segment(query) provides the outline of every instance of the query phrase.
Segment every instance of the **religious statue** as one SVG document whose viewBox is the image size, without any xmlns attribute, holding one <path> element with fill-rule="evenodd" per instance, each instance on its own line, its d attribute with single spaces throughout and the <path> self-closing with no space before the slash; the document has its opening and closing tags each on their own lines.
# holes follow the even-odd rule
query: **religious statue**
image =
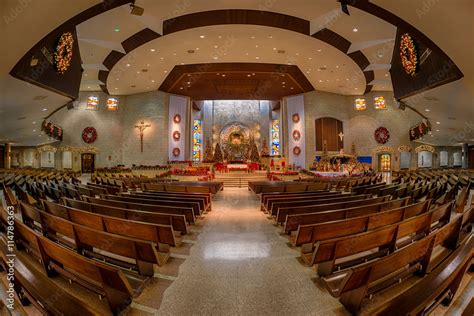
<svg viewBox="0 0 474 316">
<path fill-rule="evenodd" d="M 141 148 L 141 152 L 143 152 L 143 144 L 144 130 L 149 127 L 151 127 L 151 125 L 143 123 L 145 122 L 141 120 L 140 125 L 136 125 L 135 128 L 139 129 L 140 140 Z"/>
</svg>

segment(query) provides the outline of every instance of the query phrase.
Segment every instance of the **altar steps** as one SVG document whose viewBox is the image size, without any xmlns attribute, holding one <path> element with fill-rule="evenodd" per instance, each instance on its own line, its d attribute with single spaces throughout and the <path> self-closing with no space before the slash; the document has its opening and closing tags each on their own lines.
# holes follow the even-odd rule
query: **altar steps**
<svg viewBox="0 0 474 316">
<path fill-rule="evenodd" d="M 216 173 L 215 181 L 223 182 L 225 187 L 248 188 L 248 181 L 266 181 L 266 173 L 264 172 L 253 173 L 249 173 L 237 171 L 226 173 Z"/>
</svg>

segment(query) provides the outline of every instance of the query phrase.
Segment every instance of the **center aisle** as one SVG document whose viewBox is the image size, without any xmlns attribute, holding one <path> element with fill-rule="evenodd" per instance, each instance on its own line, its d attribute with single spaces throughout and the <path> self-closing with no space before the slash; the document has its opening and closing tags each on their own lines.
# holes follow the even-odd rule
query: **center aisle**
<svg viewBox="0 0 474 316">
<path fill-rule="evenodd" d="M 240 315 L 261 314 L 274 315 L 278 314 L 307 315 L 347 315 L 341 304 L 324 290 L 317 287 L 312 281 L 316 273 L 296 260 L 300 252 L 288 247 L 286 236 L 279 236 L 280 228 L 273 225 L 260 210 L 258 198 L 245 188 L 225 188 L 213 202 L 213 211 L 207 215 L 195 245 L 191 249 L 190 257 L 181 265 L 178 277 L 166 291 L 159 311 L 159 315 Z"/>
</svg>

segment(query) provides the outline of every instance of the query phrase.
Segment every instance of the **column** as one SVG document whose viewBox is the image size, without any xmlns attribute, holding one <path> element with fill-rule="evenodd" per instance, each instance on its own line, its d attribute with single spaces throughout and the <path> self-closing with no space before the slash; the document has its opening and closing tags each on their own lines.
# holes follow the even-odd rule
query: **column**
<svg viewBox="0 0 474 316">
<path fill-rule="evenodd" d="M 11 144 L 7 143 L 5 143 L 5 154 L 4 152 L 5 158 L 5 167 L 6 169 L 10 169 L 11 167 Z"/>
<path fill-rule="evenodd" d="M 469 144 L 465 143 L 462 146 L 462 168 L 467 169 L 469 166 Z"/>
</svg>

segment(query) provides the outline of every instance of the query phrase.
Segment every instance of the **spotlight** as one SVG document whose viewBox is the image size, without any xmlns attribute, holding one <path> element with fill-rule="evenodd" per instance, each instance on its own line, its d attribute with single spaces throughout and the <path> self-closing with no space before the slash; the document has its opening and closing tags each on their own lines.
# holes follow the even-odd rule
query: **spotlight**
<svg viewBox="0 0 474 316">
<path fill-rule="evenodd" d="M 130 5 L 131 10 L 131 14 L 133 15 L 142 16 L 144 12 L 144 8 L 140 7 L 135 4 L 135 1 L 133 1 Z"/>
</svg>

